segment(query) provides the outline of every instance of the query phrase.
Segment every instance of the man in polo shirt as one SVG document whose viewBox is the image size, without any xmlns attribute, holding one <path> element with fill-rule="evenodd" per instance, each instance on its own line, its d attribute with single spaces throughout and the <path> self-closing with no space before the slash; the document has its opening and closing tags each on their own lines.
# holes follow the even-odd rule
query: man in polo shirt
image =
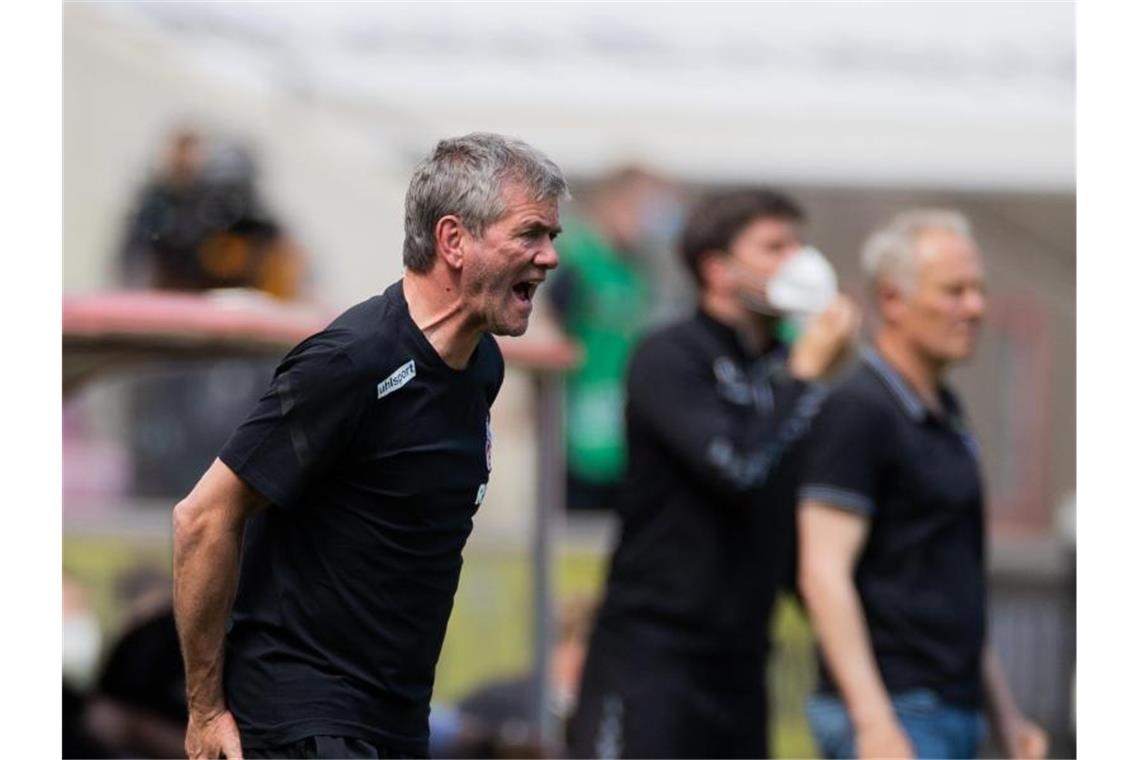
<svg viewBox="0 0 1140 760">
<path fill-rule="evenodd" d="M 504 362 L 492 334 L 521 335 L 527 326 L 536 286 L 558 262 L 552 240 L 559 230 L 558 202 L 567 189 L 561 172 L 546 156 L 520 142 L 487 133 L 441 141 L 412 176 L 406 199 L 403 279 L 339 316 L 327 329 L 303 341 L 282 360 L 265 395 L 174 514 L 175 613 L 186 668 L 189 715 L 185 746 L 189 757 L 427 757 L 429 707 L 435 670 L 474 513 L 484 497 L 491 467 L 489 411 L 503 380 Z"/>
<path fill-rule="evenodd" d="M 986 596 L 983 493 L 977 446 L 966 425 L 962 407 L 944 381 L 945 370 L 973 353 L 986 304 L 982 260 L 965 217 L 953 211 L 917 210 L 901 214 L 871 236 L 863 251 L 864 270 L 872 281 L 879 328 L 856 369 L 834 388 L 820 411 L 806 443 L 799 498 L 800 586 L 822 648 L 819 690 L 808 703 L 808 718 L 821 751 L 828 757 L 974 757 L 982 736 L 981 707 L 988 704 L 992 723 L 1011 757 L 1042 757 L 1047 745 L 1044 733 L 1020 714 L 986 638 Z"/>
</svg>

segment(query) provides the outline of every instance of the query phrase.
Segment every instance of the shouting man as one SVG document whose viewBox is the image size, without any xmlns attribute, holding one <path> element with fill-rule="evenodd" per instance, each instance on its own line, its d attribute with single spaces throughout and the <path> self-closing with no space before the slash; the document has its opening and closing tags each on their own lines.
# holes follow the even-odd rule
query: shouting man
<svg viewBox="0 0 1140 760">
<path fill-rule="evenodd" d="M 436 666 L 459 577 L 462 551 L 491 473 L 489 411 L 504 377 L 504 362 L 492 334 L 520 336 L 526 329 L 536 287 L 559 262 L 552 241 L 560 230 L 558 203 L 568 190 L 561 172 L 547 157 L 524 143 L 488 133 L 441 141 L 415 171 L 406 196 L 403 278 L 295 347 L 281 362 L 265 395 L 191 492 L 174 510 L 175 609 L 186 666 L 189 712 L 186 746 L 189 757 L 413 757 L 427 754 L 429 705 Z"/>
</svg>

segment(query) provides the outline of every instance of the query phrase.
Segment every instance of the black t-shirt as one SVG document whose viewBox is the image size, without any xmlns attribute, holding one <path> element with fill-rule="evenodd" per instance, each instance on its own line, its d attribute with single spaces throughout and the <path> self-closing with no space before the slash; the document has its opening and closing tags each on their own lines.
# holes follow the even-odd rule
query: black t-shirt
<svg viewBox="0 0 1140 760">
<path fill-rule="evenodd" d="M 732 328 L 699 311 L 695 316 L 647 336 L 635 350 L 629 370 L 626 415 L 629 464 L 618 502 L 621 530 L 611 562 L 604 600 L 598 616 L 594 642 L 631 643 L 665 652 L 724 660 L 732 673 L 746 672 L 735 664 L 741 657 L 760 658 L 766 649 L 768 618 L 773 598 L 791 560 L 795 487 L 787 462 L 821 400 L 821 391 L 791 378 L 786 371 L 786 349 L 778 344 L 759 357 L 744 350 Z"/>
<path fill-rule="evenodd" d="M 985 635 L 986 601 L 983 496 L 977 444 L 966 427 L 960 405 L 948 388 L 940 388 L 942 411 L 938 414 L 927 407 L 897 371 L 869 347 L 855 370 L 834 388 L 822 407 L 806 443 L 800 496 L 868 516 L 870 527 L 866 544 L 856 565 L 855 582 L 862 604 L 877 665 L 888 691 L 928 687 L 950 702 L 972 706 L 980 704 L 980 657 Z M 821 657 L 821 690 L 835 692 L 834 684 Z"/>
<path fill-rule="evenodd" d="M 403 752 L 425 754 L 434 673 L 459 577 L 462 550 L 488 483 L 491 461 L 490 409 L 504 378 L 503 358 L 494 338 L 484 335 L 465 370 L 448 368 L 411 319 L 400 281 L 382 293 L 348 310 L 323 331 L 303 341 L 283 359 L 266 394 L 219 454 L 222 461 L 273 504 L 250 521 L 245 533 L 240 581 L 226 641 L 226 694 L 247 746 L 265 748 L 320 734 L 356 737 Z"/>
</svg>

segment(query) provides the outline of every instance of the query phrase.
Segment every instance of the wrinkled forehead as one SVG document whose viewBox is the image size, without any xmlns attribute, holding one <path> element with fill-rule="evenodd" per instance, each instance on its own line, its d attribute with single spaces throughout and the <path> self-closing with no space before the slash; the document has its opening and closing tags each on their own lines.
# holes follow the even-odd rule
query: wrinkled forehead
<svg viewBox="0 0 1140 760">
<path fill-rule="evenodd" d="M 545 197 L 538 196 L 534 190 L 527 185 L 517 180 L 509 180 L 503 184 L 500 193 L 500 201 L 503 210 L 496 221 L 515 218 L 522 216 L 535 216 L 545 221 L 555 224 L 558 220 L 560 198 L 556 195 Z"/>
</svg>

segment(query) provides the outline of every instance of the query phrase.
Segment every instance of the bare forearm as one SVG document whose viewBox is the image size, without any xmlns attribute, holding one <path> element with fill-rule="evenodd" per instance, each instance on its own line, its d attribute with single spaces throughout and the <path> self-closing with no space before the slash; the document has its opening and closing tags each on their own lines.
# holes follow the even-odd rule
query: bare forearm
<svg viewBox="0 0 1140 760">
<path fill-rule="evenodd" d="M 181 504 L 175 515 L 174 548 L 174 608 L 186 672 L 188 704 L 191 713 L 209 714 L 225 708 L 222 683 L 225 622 L 231 608 L 237 584 L 242 530 L 242 526 L 208 520 L 188 508 L 180 515 Z"/>
<path fill-rule="evenodd" d="M 862 607 L 856 590 L 850 578 L 839 574 L 816 573 L 806 584 L 804 590 L 808 608 L 828 666 L 856 727 L 894 718 L 889 696 L 875 662 Z"/>
</svg>

